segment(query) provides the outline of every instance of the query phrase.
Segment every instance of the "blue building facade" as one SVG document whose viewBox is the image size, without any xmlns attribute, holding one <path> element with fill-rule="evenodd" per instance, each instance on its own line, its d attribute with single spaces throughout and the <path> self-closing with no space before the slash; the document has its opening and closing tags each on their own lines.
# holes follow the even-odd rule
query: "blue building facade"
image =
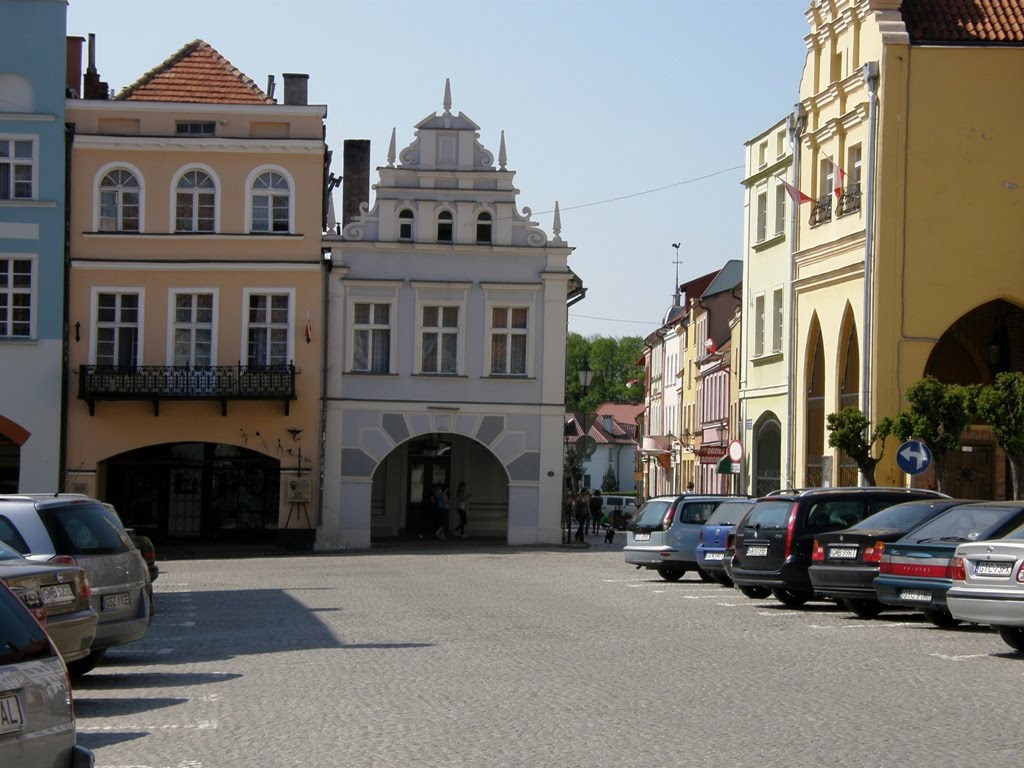
<svg viewBox="0 0 1024 768">
<path fill-rule="evenodd" d="M 65 278 L 65 174 L 66 0 L 0 0 L 0 29 L 8 30 L 0 47 L 0 492 L 56 490 L 61 471 Z"/>
</svg>

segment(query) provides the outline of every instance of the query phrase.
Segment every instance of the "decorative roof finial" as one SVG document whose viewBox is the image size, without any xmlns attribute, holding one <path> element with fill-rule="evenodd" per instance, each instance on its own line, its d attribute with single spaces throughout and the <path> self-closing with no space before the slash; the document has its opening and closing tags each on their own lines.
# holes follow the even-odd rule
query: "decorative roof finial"
<svg viewBox="0 0 1024 768">
<path fill-rule="evenodd" d="M 499 170 L 506 170 L 507 158 L 504 132 L 502 129 L 501 134 L 499 152 Z"/>
<path fill-rule="evenodd" d="M 450 113 L 452 103 L 451 96 L 450 83 L 450 79 L 446 78 L 443 107 L 446 113 Z"/>
<path fill-rule="evenodd" d="M 388 167 L 393 167 L 396 157 L 396 128 L 393 126 L 387 157 Z"/>
<path fill-rule="evenodd" d="M 561 227 L 559 203 L 556 199 L 555 203 L 552 228 L 555 242 L 561 242 L 561 236 L 560 238 Z"/>
</svg>

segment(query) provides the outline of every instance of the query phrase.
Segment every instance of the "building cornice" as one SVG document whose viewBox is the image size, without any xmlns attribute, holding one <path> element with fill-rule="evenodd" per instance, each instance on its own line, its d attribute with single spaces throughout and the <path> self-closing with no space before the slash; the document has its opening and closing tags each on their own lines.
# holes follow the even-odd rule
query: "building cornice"
<svg viewBox="0 0 1024 768">
<path fill-rule="evenodd" d="M 144 262 L 136 261 L 123 261 L 107 259 L 71 259 L 71 269 L 87 270 L 162 271 L 298 271 L 304 272 L 321 271 L 320 261 L 284 261 L 262 262 L 250 260 L 234 262 L 222 261 L 150 260 Z"/>
<path fill-rule="evenodd" d="M 320 140 L 287 139 L 217 138 L 196 138 L 141 136 L 121 136 L 86 134 L 75 134 L 74 139 L 74 148 L 79 149 L 181 152 L 287 153 L 323 155 L 325 144 Z"/>
<path fill-rule="evenodd" d="M 277 117 L 316 117 L 325 118 L 327 114 L 327 105 L 290 105 L 268 104 L 264 105 L 174 102 L 131 101 L 68 99 L 65 107 L 68 112 L 76 111 L 91 112 L 130 112 L 169 113 L 179 116 L 183 114 L 236 115 L 250 114 L 264 119 L 271 114 Z"/>
</svg>

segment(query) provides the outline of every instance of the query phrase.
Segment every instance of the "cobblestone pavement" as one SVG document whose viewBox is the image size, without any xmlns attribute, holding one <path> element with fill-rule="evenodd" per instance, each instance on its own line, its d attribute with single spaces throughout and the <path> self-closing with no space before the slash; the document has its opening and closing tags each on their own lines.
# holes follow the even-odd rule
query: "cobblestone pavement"
<svg viewBox="0 0 1024 768">
<path fill-rule="evenodd" d="M 156 586 L 157 616 L 143 641 L 109 651 L 106 661 L 76 683 L 75 700 L 81 742 L 95 751 L 99 768 L 250 768 L 257 766 L 545 766 L 598 768 L 632 766 L 989 766 L 1009 764 L 1019 757 L 1019 713 L 1015 705 L 1024 665 L 987 627 L 940 631 L 912 614 L 894 613 L 862 621 L 826 602 L 793 609 L 698 580 L 692 573 L 674 584 L 624 564 L 621 551 L 593 537 L 591 549 L 485 547 L 470 541 L 396 551 L 220 560 L 164 560 Z"/>
</svg>

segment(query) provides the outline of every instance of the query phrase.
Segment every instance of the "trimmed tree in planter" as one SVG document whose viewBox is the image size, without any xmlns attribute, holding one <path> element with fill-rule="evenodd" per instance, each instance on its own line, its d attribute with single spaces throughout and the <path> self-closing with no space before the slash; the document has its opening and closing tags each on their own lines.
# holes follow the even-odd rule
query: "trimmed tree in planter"
<svg viewBox="0 0 1024 768">
<path fill-rule="evenodd" d="M 828 445 L 842 450 L 856 463 L 868 486 L 876 486 L 875 468 L 883 456 L 885 438 L 892 434 L 893 422 L 887 417 L 882 419 L 874 430 L 870 431 L 870 422 L 857 406 L 849 406 L 840 411 L 828 414 L 826 418 L 829 434 Z M 876 442 L 881 445 L 877 456 L 872 455 Z"/>
<path fill-rule="evenodd" d="M 994 384 L 983 388 L 979 393 L 977 402 L 979 415 L 992 427 L 994 437 L 1006 453 L 1010 468 L 1014 499 L 1024 499 L 1024 477 L 1022 477 L 1022 464 L 1024 464 L 1024 372 L 1005 372 L 997 375 Z"/>
</svg>

